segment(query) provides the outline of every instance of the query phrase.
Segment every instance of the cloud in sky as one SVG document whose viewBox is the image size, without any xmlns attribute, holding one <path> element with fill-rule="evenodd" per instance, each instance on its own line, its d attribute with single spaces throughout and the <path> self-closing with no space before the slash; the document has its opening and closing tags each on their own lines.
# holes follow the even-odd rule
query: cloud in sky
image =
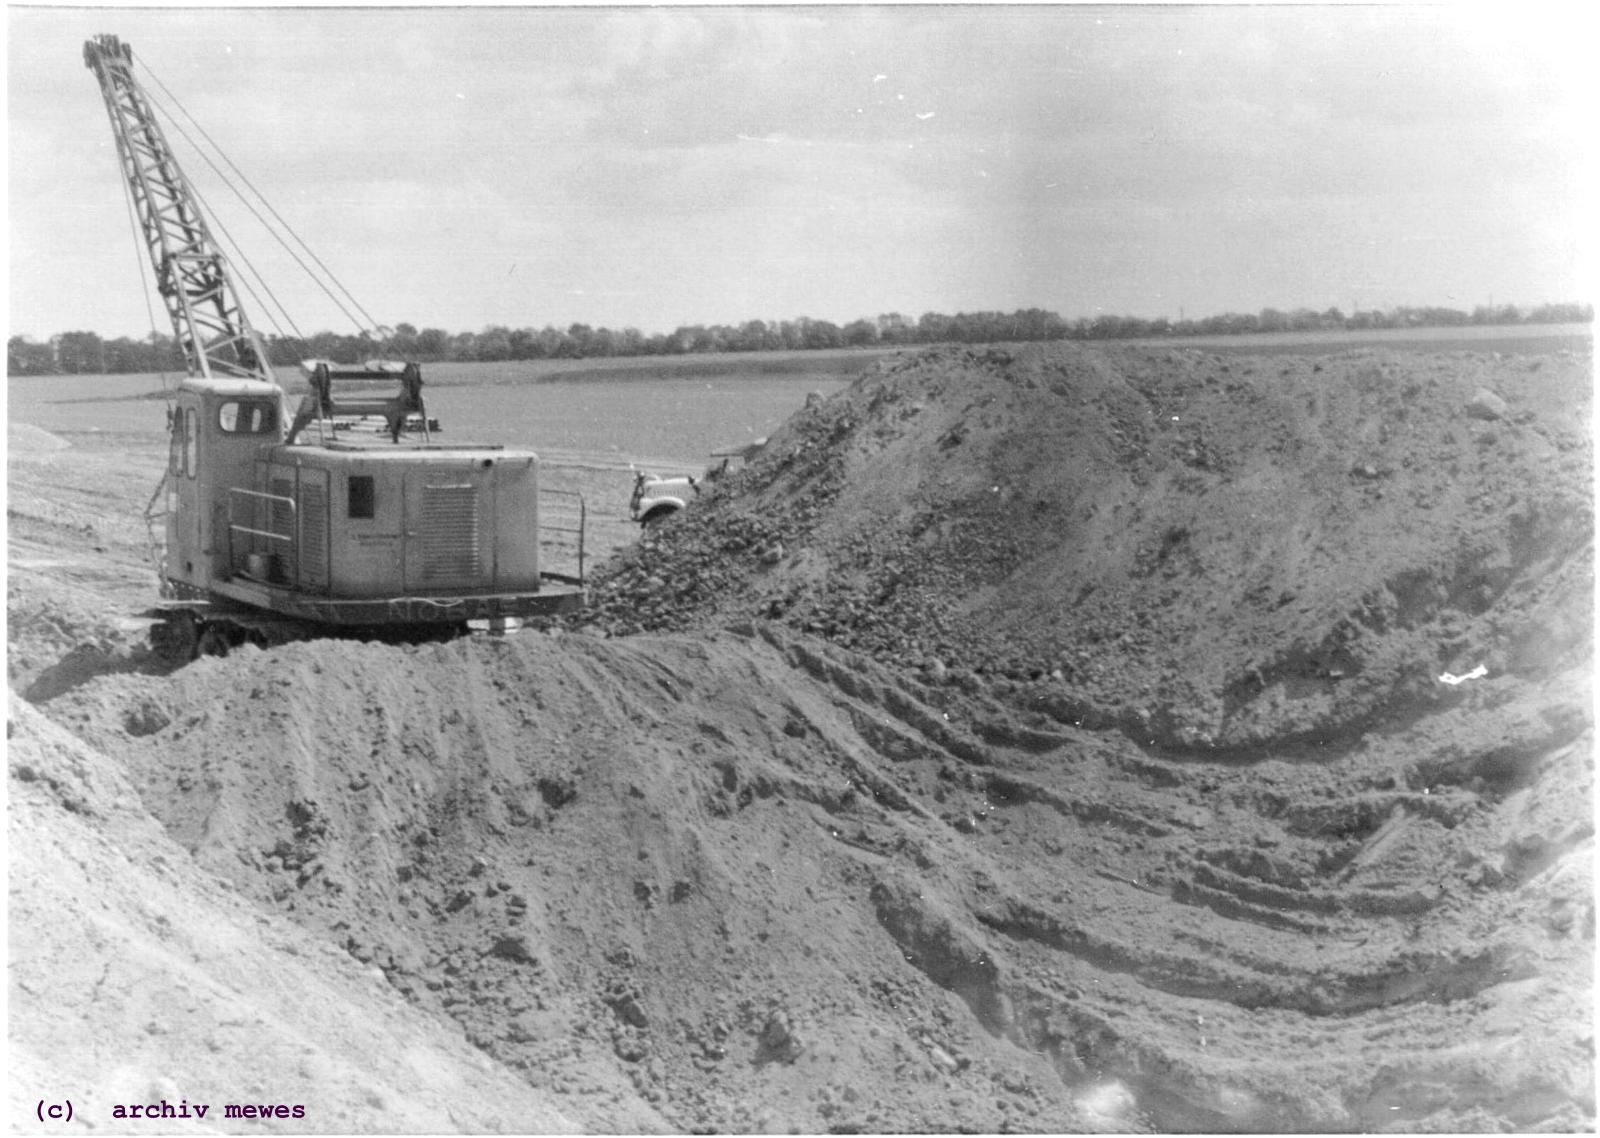
<svg viewBox="0 0 1600 1138">
<path fill-rule="evenodd" d="M 1582 297 L 1580 242 L 1593 189 L 1585 120 L 1585 69 L 1574 28 L 1532 16 L 1498 22 L 1445 7 L 1160 7 L 130 9 L 9 8 L 11 331 L 41 336 L 74 328 L 139 335 L 150 322 L 104 113 L 80 46 L 95 31 L 117 32 L 380 322 L 460 329 L 578 323 L 663 331 L 687 323 L 1043 307 L 1070 317 L 1107 311 L 1149 316 L 1330 305 L 1529 303 Z M 351 329 L 251 226 L 219 187 L 206 195 L 305 331 Z M 195 182 L 214 187 L 210 172 L 184 156 Z"/>
</svg>

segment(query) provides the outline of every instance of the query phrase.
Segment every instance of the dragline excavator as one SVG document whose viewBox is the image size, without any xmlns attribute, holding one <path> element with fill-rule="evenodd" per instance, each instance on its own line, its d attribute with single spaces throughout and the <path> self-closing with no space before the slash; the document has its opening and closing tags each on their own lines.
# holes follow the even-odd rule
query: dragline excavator
<svg viewBox="0 0 1600 1138">
<path fill-rule="evenodd" d="M 291 418 L 287 394 L 274 376 L 264 342 L 241 309 L 231 267 L 213 236 L 133 70 L 132 50 L 114 36 L 99 35 L 85 44 L 85 61 L 98 80 L 155 279 L 188 367 L 170 410 L 170 462 L 146 513 L 152 528 L 164 521 L 165 546 L 160 562 L 161 602 L 150 611 L 152 644 L 170 658 L 224 653 L 247 640 L 263 645 L 341 631 L 404 640 L 449 635 L 480 622 L 493 630 L 525 617 L 575 610 L 582 599 L 582 510 L 575 531 L 578 555 L 576 576 L 547 572 L 541 567 L 539 459 L 528 449 L 432 443 L 418 364 L 374 361 L 354 368 L 320 360 L 302 362 L 311 389 Z M 358 439 L 335 432 L 335 416 L 382 415 L 387 435 Z M 422 439 L 402 438 L 404 426 L 419 415 Z"/>
</svg>

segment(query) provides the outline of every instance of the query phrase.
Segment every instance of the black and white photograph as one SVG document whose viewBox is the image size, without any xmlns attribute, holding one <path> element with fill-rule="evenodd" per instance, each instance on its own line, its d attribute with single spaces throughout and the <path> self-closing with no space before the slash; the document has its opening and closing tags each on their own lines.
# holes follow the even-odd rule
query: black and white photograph
<svg viewBox="0 0 1600 1138">
<path fill-rule="evenodd" d="M 1594 1133 L 1596 1125 L 1594 831 L 1594 38 L 1574 4 L 1040 4 L 7 6 L 8 1126 L 26 1134 Z"/>
</svg>

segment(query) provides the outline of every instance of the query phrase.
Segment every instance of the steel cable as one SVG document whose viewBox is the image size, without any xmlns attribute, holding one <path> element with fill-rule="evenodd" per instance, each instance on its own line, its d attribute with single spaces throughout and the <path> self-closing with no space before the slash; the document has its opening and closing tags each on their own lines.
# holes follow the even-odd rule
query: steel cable
<svg viewBox="0 0 1600 1138">
<path fill-rule="evenodd" d="M 191 146 L 308 276 L 312 278 L 358 332 L 383 332 L 382 327 L 250 180 L 145 63 L 140 67 L 189 123 L 277 223 L 276 228 L 265 219 L 255 206 L 184 128 L 174 114 L 168 113 L 169 120 Z M 244 257 L 239 245 L 228 235 L 237 253 L 260 282 L 264 291 L 270 292 L 259 272 Z M 321 271 L 321 275 L 313 271 L 283 235 L 288 235 Z M 273 300 L 299 339 L 305 339 L 274 295 Z M 330 281 L 343 295 L 344 301 L 328 286 Z M 227 233 L 221 222 L 217 221 L 218 228 Z M 351 312 L 352 306 L 360 316 Z"/>
</svg>

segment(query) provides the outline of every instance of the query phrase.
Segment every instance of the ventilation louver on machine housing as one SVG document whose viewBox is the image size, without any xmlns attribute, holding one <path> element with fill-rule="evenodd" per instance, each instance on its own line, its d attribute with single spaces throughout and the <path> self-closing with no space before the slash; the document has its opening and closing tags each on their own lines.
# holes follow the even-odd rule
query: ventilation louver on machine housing
<svg viewBox="0 0 1600 1138">
<path fill-rule="evenodd" d="M 422 575 L 426 580 L 477 581 L 482 575 L 479 515 L 479 494 L 476 486 L 465 484 L 424 487 L 421 526 L 422 556 Z"/>
</svg>

